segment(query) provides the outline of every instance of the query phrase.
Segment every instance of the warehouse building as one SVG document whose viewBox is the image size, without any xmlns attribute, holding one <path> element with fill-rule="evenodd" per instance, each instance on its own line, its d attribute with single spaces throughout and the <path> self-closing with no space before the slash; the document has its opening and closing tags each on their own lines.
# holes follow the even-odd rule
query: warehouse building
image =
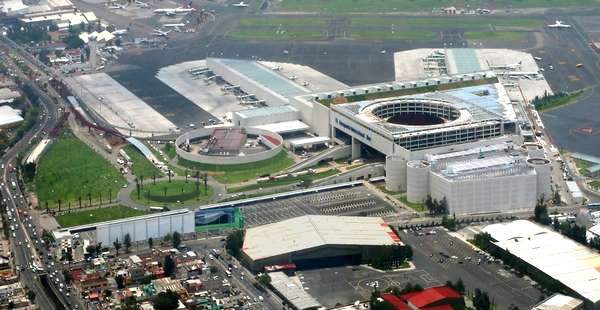
<svg viewBox="0 0 600 310">
<path fill-rule="evenodd" d="M 507 223 L 501 223 L 489 225 L 482 230 L 489 234 L 494 240 L 493 244 L 499 249 L 507 252 L 525 262 L 533 273 L 542 274 L 557 281 L 562 285 L 564 290 L 573 296 L 583 300 L 585 309 L 600 310 L 600 254 L 591 249 L 547 228 L 526 220 L 519 220 Z"/>
<path fill-rule="evenodd" d="M 376 247 L 402 244 L 399 238 L 395 233 L 381 218 L 369 217 L 306 215 L 276 223 L 251 228 L 246 231 L 243 247 L 243 260 L 250 269 L 257 272 L 262 270 L 265 266 L 290 263 L 294 263 L 300 269 L 304 268 L 321 267 L 329 265 L 350 264 L 356 264 L 369 260 L 369 251 Z"/>
</svg>

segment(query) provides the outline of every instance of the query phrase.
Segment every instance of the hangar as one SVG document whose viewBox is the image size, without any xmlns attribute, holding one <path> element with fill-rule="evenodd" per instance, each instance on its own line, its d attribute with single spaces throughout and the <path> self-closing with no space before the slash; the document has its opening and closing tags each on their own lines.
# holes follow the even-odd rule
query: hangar
<svg viewBox="0 0 600 310">
<path fill-rule="evenodd" d="M 258 272 L 262 270 L 264 266 L 288 263 L 295 263 L 299 269 L 326 265 L 353 264 L 360 263 L 369 259 L 369 251 L 376 247 L 390 245 L 403 245 L 394 231 L 380 218 L 372 217 L 307 215 L 275 223 L 252 228 L 246 231 L 243 247 L 243 260 L 251 270 Z"/>
</svg>

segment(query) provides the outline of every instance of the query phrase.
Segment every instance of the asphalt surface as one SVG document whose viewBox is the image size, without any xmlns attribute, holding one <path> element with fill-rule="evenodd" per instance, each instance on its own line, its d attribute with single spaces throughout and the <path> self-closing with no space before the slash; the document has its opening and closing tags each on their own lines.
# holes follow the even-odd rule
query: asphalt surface
<svg viewBox="0 0 600 310">
<path fill-rule="evenodd" d="M 478 288 L 488 293 L 500 309 L 507 309 L 511 304 L 516 306 L 520 309 L 528 309 L 538 301 L 541 293 L 524 278 L 519 278 L 503 268 L 502 264 L 483 262 L 478 264 L 479 255 L 468 245 L 456 238 L 451 236 L 440 228 L 435 228 L 436 234 L 430 235 L 416 236 L 411 233 L 400 233 L 400 238 L 407 244 L 411 245 L 414 253 L 412 262 L 416 268 L 409 270 L 405 270 L 385 272 L 378 271 L 362 266 L 350 266 L 300 271 L 296 272 L 304 288 L 320 302 L 327 307 L 332 307 L 336 304 L 350 304 L 357 300 L 367 300 L 373 290 L 384 291 L 394 286 L 402 288 L 407 284 L 419 284 L 424 288 L 443 285 L 449 280 L 454 282 L 461 278 L 465 285 L 468 294 Z M 455 255 L 456 259 L 443 257 L 440 252 L 450 257 Z M 471 260 L 465 260 L 465 256 L 470 256 Z"/>
<path fill-rule="evenodd" d="M 3 55 L 6 64 L 24 81 L 29 82 L 35 93 L 39 96 L 42 118 L 23 137 L 18 143 L 6 152 L 2 158 L 3 167 L 2 172 L 2 180 L 4 184 L 2 194 L 5 199 L 6 208 L 11 211 L 14 216 L 11 224 L 16 228 L 11 234 L 11 248 L 14 254 L 15 262 L 20 268 L 20 279 L 24 284 L 36 293 L 35 303 L 43 309 L 64 309 L 80 306 L 79 301 L 73 298 L 67 292 L 59 265 L 51 262 L 45 258 L 48 253 L 41 242 L 41 235 L 31 217 L 31 207 L 25 200 L 16 175 L 13 168 L 16 164 L 15 159 L 18 154 L 28 148 L 31 141 L 36 137 L 45 136 L 56 124 L 58 117 L 58 110 L 50 96 L 29 80 L 7 56 Z M 35 68 L 42 72 L 42 69 L 32 62 L 29 55 L 11 45 L 6 42 L 1 42 L 4 49 L 20 56 L 30 68 Z M 46 81 L 49 76 L 43 72 L 39 78 Z M 34 263 L 43 270 L 35 271 L 32 267 Z M 43 277 L 50 280 L 45 286 Z M 12 187 L 13 181 L 16 187 Z"/>
<path fill-rule="evenodd" d="M 565 91 L 570 92 L 585 88 L 586 92 L 577 103 L 558 109 L 542 113 L 542 119 L 554 142 L 560 147 L 571 151 L 600 156 L 600 117 L 600 107 L 597 103 L 597 99 L 600 94 L 598 88 L 600 81 L 600 59 L 598 53 L 588 45 L 592 40 L 589 36 L 577 22 L 576 18 L 570 18 L 565 21 L 571 23 L 575 28 L 558 30 L 554 29 L 546 29 L 544 46 L 543 50 L 538 51 L 539 56 L 544 58 L 543 63 L 553 63 L 554 70 L 546 70 L 544 75 L 555 92 Z M 590 25 L 587 30 L 600 30 L 600 26 Z M 583 64 L 583 68 L 576 68 L 576 64 Z M 553 20 L 551 15 L 547 21 Z"/>
</svg>

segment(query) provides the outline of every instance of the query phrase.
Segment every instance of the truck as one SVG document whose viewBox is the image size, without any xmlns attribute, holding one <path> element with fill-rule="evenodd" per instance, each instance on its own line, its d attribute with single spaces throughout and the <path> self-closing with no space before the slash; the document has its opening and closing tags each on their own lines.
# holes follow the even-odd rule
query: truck
<svg viewBox="0 0 600 310">
<path fill-rule="evenodd" d="M 13 181 L 12 180 L 11 185 L 13 190 L 16 190 L 16 186 L 17 187 L 15 182 Z"/>
</svg>

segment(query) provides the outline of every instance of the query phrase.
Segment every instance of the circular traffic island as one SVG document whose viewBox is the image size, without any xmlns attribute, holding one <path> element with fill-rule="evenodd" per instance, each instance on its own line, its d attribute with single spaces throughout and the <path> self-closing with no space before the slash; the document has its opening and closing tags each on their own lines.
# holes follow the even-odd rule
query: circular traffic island
<svg viewBox="0 0 600 310">
<path fill-rule="evenodd" d="M 152 182 L 136 185 L 130 196 L 132 200 L 138 203 L 154 207 L 161 207 L 176 208 L 205 202 L 210 199 L 213 193 L 213 189 L 209 186 L 205 186 L 202 178 L 198 181 L 194 178 L 190 178 L 187 182 L 183 180 L 162 181 L 154 183 Z"/>
</svg>

